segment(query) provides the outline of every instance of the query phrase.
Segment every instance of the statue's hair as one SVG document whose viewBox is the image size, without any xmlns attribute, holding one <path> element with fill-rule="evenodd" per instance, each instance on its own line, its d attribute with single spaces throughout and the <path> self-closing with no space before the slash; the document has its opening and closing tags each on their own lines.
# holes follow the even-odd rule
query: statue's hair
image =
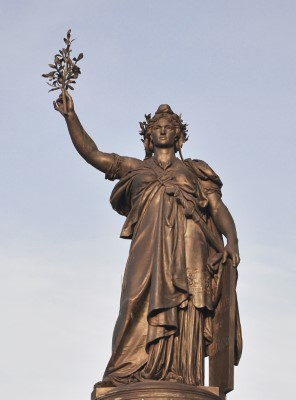
<svg viewBox="0 0 296 400">
<path fill-rule="evenodd" d="M 151 134 L 154 124 L 161 118 L 165 118 L 169 120 L 176 128 L 176 136 L 177 138 L 175 146 L 175 152 L 179 152 L 182 159 L 183 159 L 181 151 L 183 144 L 188 140 L 187 133 L 187 126 L 189 125 L 183 123 L 182 117 L 181 113 L 179 116 L 173 112 L 170 106 L 166 104 L 161 104 L 154 115 L 151 119 L 151 114 L 145 115 L 146 121 L 139 122 L 141 129 L 139 133 L 142 137 L 142 142 L 144 143 L 145 153 L 145 159 L 149 158 L 153 155 L 154 151 L 154 147 L 151 138 Z"/>
</svg>

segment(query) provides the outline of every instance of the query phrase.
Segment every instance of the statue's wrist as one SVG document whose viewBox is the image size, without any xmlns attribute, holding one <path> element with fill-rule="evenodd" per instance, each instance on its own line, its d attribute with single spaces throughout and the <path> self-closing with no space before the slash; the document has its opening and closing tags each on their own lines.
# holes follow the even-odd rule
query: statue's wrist
<svg viewBox="0 0 296 400">
<path fill-rule="evenodd" d="M 238 239 L 235 235 L 235 237 L 227 237 L 227 245 L 232 246 L 238 246 Z"/>
<path fill-rule="evenodd" d="M 69 110 L 64 116 L 66 120 L 69 120 L 74 119 L 76 114 L 74 110 Z"/>
</svg>

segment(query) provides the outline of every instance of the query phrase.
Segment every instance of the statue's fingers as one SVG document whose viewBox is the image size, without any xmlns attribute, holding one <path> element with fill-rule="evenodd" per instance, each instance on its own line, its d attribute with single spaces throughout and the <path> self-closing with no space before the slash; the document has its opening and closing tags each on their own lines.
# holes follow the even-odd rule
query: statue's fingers
<svg viewBox="0 0 296 400">
<path fill-rule="evenodd" d="M 60 108 L 57 101 L 53 101 L 53 105 L 55 110 L 59 112 L 61 112 Z"/>
<path fill-rule="evenodd" d="M 237 267 L 240 261 L 240 258 L 238 254 L 235 254 L 233 258 L 233 267 Z"/>
<path fill-rule="evenodd" d="M 61 95 L 60 95 L 56 101 L 57 104 L 63 104 L 63 99 Z"/>
<path fill-rule="evenodd" d="M 70 94 L 66 91 L 65 90 L 66 102 L 68 103 L 69 107 L 72 107 L 73 105 L 73 100 Z"/>
<path fill-rule="evenodd" d="M 53 105 L 55 110 L 59 112 L 64 116 L 64 112 L 62 110 L 59 106 L 59 105 L 58 101 L 53 101 Z"/>
<path fill-rule="evenodd" d="M 223 264 L 227 261 L 228 253 L 226 249 L 224 249 L 222 260 L 222 264 Z"/>
</svg>

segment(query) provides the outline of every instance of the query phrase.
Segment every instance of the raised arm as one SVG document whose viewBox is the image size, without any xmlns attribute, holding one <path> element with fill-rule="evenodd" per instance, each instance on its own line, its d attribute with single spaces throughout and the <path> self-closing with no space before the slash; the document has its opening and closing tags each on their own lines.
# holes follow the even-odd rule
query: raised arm
<svg viewBox="0 0 296 400">
<path fill-rule="evenodd" d="M 66 91 L 67 113 L 65 114 L 63 110 L 63 100 L 61 95 L 54 103 L 54 108 L 64 116 L 71 139 L 78 153 L 91 165 L 102 172 L 106 173 L 111 167 L 114 161 L 114 156 L 109 153 L 105 153 L 99 150 L 97 146 L 90 136 L 85 131 L 74 109 L 74 103 L 72 98 Z M 124 162 L 123 170 L 127 171 L 134 168 L 139 164 L 139 160 L 129 157 L 121 157 Z"/>
<path fill-rule="evenodd" d="M 209 205 L 210 207 L 210 212 L 214 222 L 220 232 L 225 236 L 227 240 L 227 245 L 225 246 L 222 263 L 226 262 L 228 256 L 231 258 L 233 267 L 237 267 L 240 261 L 238 242 L 237 234 L 234 221 L 228 209 L 223 202 L 219 194 L 213 193 L 208 194 Z"/>
</svg>

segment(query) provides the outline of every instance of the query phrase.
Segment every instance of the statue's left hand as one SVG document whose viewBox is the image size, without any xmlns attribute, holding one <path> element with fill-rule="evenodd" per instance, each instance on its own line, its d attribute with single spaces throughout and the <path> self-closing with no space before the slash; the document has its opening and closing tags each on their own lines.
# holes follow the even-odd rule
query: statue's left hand
<svg viewBox="0 0 296 400">
<path fill-rule="evenodd" d="M 227 260 L 227 258 L 230 258 L 232 261 L 232 265 L 233 267 L 237 267 L 239 265 L 240 261 L 240 259 L 238 245 L 237 243 L 227 243 L 227 244 L 224 249 L 222 260 L 223 265 Z"/>
</svg>

